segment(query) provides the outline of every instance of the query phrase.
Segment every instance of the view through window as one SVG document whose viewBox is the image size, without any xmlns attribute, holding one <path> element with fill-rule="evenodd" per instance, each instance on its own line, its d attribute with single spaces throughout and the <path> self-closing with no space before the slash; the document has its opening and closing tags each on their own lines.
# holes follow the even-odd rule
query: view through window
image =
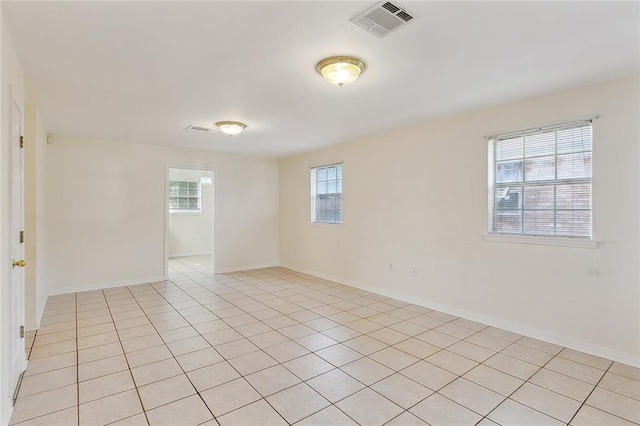
<svg viewBox="0 0 640 426">
<path fill-rule="evenodd" d="M 579 237 L 592 238 L 592 125 L 589 121 L 500 136 L 490 139 L 489 150 L 489 232 L 498 233 Z"/>
<path fill-rule="evenodd" d="M 312 216 L 311 221 L 315 223 L 342 224 L 342 164 L 335 164 L 320 167 L 312 168 L 311 173 L 312 187 L 311 208 Z"/>
</svg>

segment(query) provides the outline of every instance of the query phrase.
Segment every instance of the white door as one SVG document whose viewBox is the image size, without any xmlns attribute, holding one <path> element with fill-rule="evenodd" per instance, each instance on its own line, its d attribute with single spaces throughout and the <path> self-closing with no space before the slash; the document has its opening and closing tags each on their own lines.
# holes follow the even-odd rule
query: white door
<svg viewBox="0 0 640 426">
<path fill-rule="evenodd" d="M 24 246 L 21 236 L 21 232 L 23 228 L 23 158 L 21 146 L 22 122 L 22 113 L 17 104 L 13 100 L 11 112 L 11 127 L 10 134 L 11 146 L 10 150 L 11 156 L 11 242 L 12 263 L 11 280 L 9 291 L 9 319 L 10 323 L 9 350 L 9 369 L 10 389 L 15 389 L 20 377 L 26 366 L 24 337 L 20 330 L 24 323 Z"/>
</svg>

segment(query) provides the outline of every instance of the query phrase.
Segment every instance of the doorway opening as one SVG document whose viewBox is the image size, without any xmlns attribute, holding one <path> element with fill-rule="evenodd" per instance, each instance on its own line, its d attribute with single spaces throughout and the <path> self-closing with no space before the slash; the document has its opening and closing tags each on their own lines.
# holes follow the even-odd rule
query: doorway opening
<svg viewBox="0 0 640 426">
<path fill-rule="evenodd" d="M 166 260 L 165 274 L 168 278 L 171 272 L 197 271 L 209 275 L 213 274 L 215 270 L 214 232 L 215 188 L 215 174 L 213 170 L 180 168 L 167 167 L 166 194 L 166 229 L 165 248 Z"/>
</svg>

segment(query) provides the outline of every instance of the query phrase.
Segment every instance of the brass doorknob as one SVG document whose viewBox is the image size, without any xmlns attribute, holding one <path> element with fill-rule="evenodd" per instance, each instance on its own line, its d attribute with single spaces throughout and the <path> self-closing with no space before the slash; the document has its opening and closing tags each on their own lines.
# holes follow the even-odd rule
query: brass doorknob
<svg viewBox="0 0 640 426">
<path fill-rule="evenodd" d="M 25 267 L 26 265 L 26 264 L 25 260 L 13 260 L 12 265 L 12 269 L 16 267 Z"/>
</svg>

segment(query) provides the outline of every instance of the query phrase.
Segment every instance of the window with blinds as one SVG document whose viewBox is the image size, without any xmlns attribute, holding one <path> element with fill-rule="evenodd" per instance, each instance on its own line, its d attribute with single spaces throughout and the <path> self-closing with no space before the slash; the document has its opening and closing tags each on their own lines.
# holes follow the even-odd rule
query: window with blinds
<svg viewBox="0 0 640 426">
<path fill-rule="evenodd" d="M 559 236 L 592 239 L 592 121 L 586 121 L 493 137 L 489 141 L 489 232 L 538 236 Z"/>
<path fill-rule="evenodd" d="M 171 213 L 178 213 L 182 212 L 197 213 L 201 212 L 201 202 L 200 204 L 201 195 L 199 182 L 185 181 L 169 181 L 169 209 Z"/>
<path fill-rule="evenodd" d="M 312 168 L 311 171 L 311 223 L 342 224 L 342 163 Z"/>
</svg>

